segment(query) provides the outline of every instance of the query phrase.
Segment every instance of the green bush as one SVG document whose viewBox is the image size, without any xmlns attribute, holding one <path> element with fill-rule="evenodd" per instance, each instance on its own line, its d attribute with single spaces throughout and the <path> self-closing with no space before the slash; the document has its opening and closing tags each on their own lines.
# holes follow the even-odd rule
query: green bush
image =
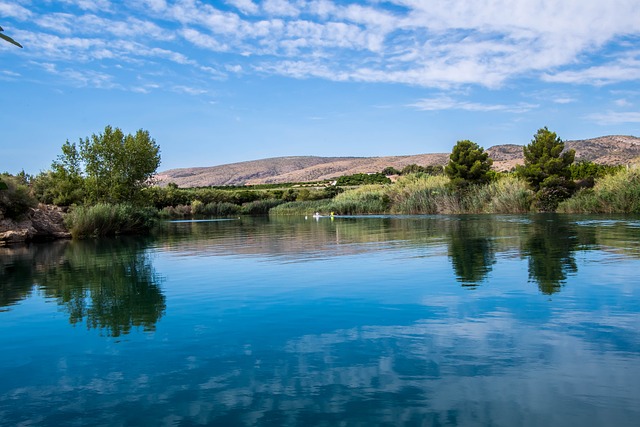
<svg viewBox="0 0 640 427">
<path fill-rule="evenodd" d="M 13 219 L 18 219 L 27 212 L 29 208 L 37 206 L 37 202 L 30 192 L 29 188 L 17 178 L 8 174 L 4 174 L 0 176 L 0 217 L 3 216 Z"/>
<path fill-rule="evenodd" d="M 244 204 L 241 211 L 243 214 L 252 215 L 264 215 L 268 214 L 271 209 L 286 202 L 276 199 L 270 199 L 268 200 L 259 200 L 252 202 Z"/>
<path fill-rule="evenodd" d="M 99 203 L 92 206 L 82 206 L 72 209 L 65 218 L 66 225 L 74 238 L 92 237 L 125 234 L 135 234 L 147 232 L 152 228 L 158 218 L 158 214 L 156 210 L 152 208 L 142 208 L 127 204 L 115 204 Z"/>
<path fill-rule="evenodd" d="M 366 214 L 383 213 L 388 212 L 390 205 L 390 200 L 388 195 L 384 186 L 378 185 L 366 185 L 350 190 L 344 192 L 336 196 L 328 206 L 330 211 L 340 214 Z"/>
<path fill-rule="evenodd" d="M 269 210 L 269 215 L 283 216 L 298 215 L 312 215 L 316 212 L 331 212 L 331 202 L 327 200 L 314 200 L 312 201 L 297 201 L 287 202 L 274 207 Z"/>
<path fill-rule="evenodd" d="M 640 213 L 640 170 L 636 167 L 622 170 L 612 175 L 606 176 L 598 180 L 592 189 L 584 189 L 579 191 L 571 198 L 561 203 L 558 207 L 558 211 L 569 213 Z"/>
</svg>

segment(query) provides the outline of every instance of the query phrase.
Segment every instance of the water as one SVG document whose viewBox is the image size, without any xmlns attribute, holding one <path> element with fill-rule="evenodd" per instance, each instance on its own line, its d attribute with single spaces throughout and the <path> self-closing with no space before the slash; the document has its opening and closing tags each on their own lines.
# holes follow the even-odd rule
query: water
<svg viewBox="0 0 640 427">
<path fill-rule="evenodd" d="M 360 426 L 383 425 L 448 426 L 484 425 L 499 426 L 636 426 L 640 417 L 640 218 L 538 216 L 365 217 L 305 219 L 242 219 L 227 221 L 169 223 L 156 237 L 42 244 L 0 249 L 0 425 L 83 425 Z"/>
</svg>

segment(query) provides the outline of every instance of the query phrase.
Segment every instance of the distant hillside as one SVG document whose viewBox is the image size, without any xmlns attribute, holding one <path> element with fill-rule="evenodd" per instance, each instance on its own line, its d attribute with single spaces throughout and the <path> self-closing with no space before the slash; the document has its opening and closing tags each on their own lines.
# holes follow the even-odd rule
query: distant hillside
<svg viewBox="0 0 640 427">
<path fill-rule="evenodd" d="M 216 185 L 236 185 L 312 181 L 329 179 L 356 173 L 379 172 L 389 166 L 400 169 L 409 164 L 416 164 L 424 166 L 435 165 L 445 165 L 449 158 L 449 153 L 375 157 L 324 157 L 302 156 L 282 157 L 235 163 L 218 166 L 174 169 L 159 173 L 156 178 L 160 186 L 172 182 L 182 187 L 192 187 Z M 576 149 L 576 160 L 586 160 L 606 164 L 626 164 L 640 158 L 640 138 L 629 136 L 605 136 L 592 139 L 565 142 L 567 149 Z M 494 168 L 501 171 L 510 169 L 517 164 L 523 164 L 522 146 L 511 144 L 492 146 L 487 151 L 494 162 Z"/>
</svg>

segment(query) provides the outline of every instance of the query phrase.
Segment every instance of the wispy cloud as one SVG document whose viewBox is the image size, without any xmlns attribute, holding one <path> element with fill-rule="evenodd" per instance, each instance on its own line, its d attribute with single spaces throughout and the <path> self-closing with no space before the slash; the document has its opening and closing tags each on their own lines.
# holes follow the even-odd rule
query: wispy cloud
<svg viewBox="0 0 640 427">
<path fill-rule="evenodd" d="M 635 111 L 627 112 L 616 112 L 611 111 L 604 113 L 599 113 L 588 115 L 586 118 L 595 122 L 601 125 L 617 125 L 627 123 L 640 123 L 640 112 L 633 112 Z"/>
<path fill-rule="evenodd" d="M 499 89 L 512 80 L 522 77 L 556 83 L 601 85 L 640 79 L 640 56 L 632 41 L 639 37 L 637 0 L 610 0 L 606 2 L 535 0 L 484 0 L 451 2 L 414 0 L 364 1 L 359 4 L 328 0 L 226 0 L 220 3 L 197 0 L 138 0 L 116 4 L 106 0 L 60 0 L 54 14 L 35 1 L 29 9 L 17 4 L 0 0 L 0 14 L 22 22 L 34 23 L 14 34 L 29 47 L 23 54 L 52 61 L 94 61 L 117 60 L 130 63 L 148 60 L 165 60 L 205 72 L 208 65 L 189 58 L 204 55 L 226 55 L 224 60 L 235 59 L 246 65 L 243 69 L 299 78 L 313 77 L 341 81 L 398 83 L 433 88 L 447 88 L 474 85 Z M 468 105 L 464 108 L 482 111 L 480 106 Z M 557 103 L 569 102 L 558 98 Z"/>
<path fill-rule="evenodd" d="M 522 103 L 514 105 L 494 104 L 485 104 L 466 101 L 459 101 L 449 97 L 444 96 L 435 98 L 422 99 L 415 103 L 408 105 L 419 110 L 428 111 L 455 110 L 460 110 L 478 112 L 495 112 L 522 113 L 527 112 L 538 107 L 537 105 L 533 104 Z"/>
</svg>

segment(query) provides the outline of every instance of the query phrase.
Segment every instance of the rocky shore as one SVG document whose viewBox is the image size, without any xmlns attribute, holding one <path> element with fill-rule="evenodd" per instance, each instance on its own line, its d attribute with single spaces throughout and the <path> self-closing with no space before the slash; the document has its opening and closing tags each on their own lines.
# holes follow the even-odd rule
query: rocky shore
<svg viewBox="0 0 640 427">
<path fill-rule="evenodd" d="M 60 207 L 40 204 L 37 208 L 30 208 L 21 220 L 13 220 L 0 216 L 0 246 L 10 244 L 21 243 L 33 241 L 42 241 L 71 238 L 71 235 L 64 224 L 64 213 Z"/>
</svg>

